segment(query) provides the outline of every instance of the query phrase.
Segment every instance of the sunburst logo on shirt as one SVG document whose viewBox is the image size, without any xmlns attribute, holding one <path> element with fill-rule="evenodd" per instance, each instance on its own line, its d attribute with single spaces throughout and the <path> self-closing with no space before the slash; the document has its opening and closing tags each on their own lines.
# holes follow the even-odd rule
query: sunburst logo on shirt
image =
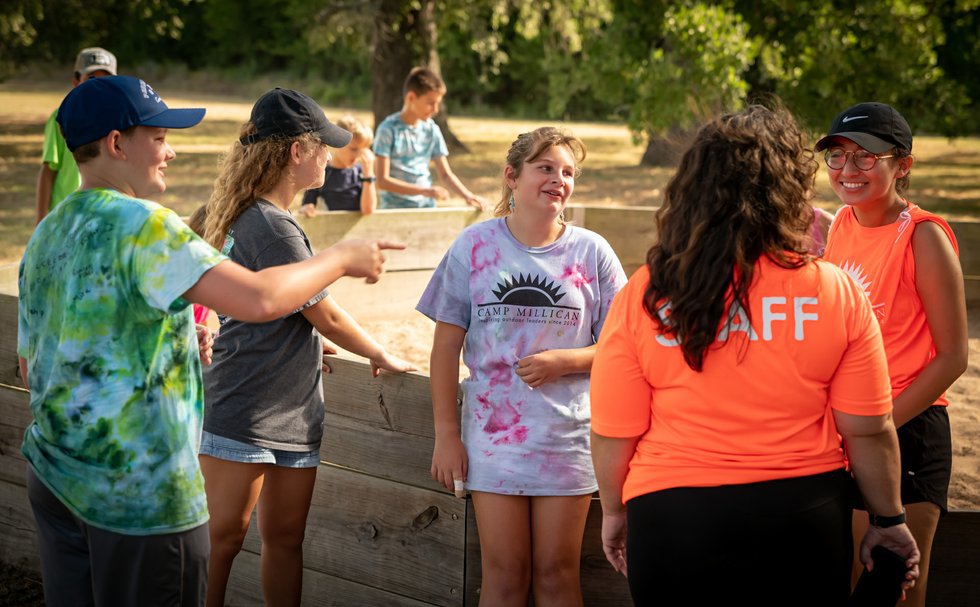
<svg viewBox="0 0 980 607">
<path fill-rule="evenodd" d="M 566 295 L 560 292 L 560 286 L 549 280 L 541 277 L 521 274 L 516 279 L 512 276 L 497 285 L 497 289 L 492 291 L 501 303 L 528 306 L 541 306 L 563 307 L 556 304 Z"/>
<path fill-rule="evenodd" d="M 870 288 L 872 282 L 865 272 L 862 266 L 857 262 L 846 261 L 839 267 L 855 281 L 857 285 L 861 287 L 867 297 L 871 297 Z"/>
</svg>

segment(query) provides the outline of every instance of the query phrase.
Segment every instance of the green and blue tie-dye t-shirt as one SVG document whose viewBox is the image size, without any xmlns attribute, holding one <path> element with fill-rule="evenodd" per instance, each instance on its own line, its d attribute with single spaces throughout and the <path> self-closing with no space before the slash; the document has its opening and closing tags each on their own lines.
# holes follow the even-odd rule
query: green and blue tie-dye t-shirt
<svg viewBox="0 0 980 607">
<path fill-rule="evenodd" d="M 78 517 L 95 526 L 120 533 L 149 534 L 177 532 L 201 525 L 209 518 L 197 454 L 202 422 L 203 400 L 200 363 L 190 304 L 180 297 L 208 270 L 226 258 L 200 239 L 172 212 L 152 202 L 131 198 L 106 188 L 75 192 L 56 208 L 34 231 L 20 266 L 18 354 L 27 359 L 33 421 L 26 431 L 22 451 L 40 478 Z"/>
</svg>

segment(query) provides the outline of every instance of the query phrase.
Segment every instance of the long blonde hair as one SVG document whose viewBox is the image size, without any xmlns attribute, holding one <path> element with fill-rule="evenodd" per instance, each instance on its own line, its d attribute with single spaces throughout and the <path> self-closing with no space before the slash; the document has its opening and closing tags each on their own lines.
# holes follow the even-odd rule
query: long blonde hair
<svg viewBox="0 0 980 607">
<path fill-rule="evenodd" d="M 298 136 L 287 138 L 272 137 L 246 145 L 237 140 L 233 143 L 230 151 L 222 159 L 219 174 L 215 181 L 213 191 L 206 205 L 207 214 L 204 226 L 204 239 L 215 248 L 221 250 L 230 228 L 242 213 L 263 193 L 271 191 L 284 176 L 290 157 L 290 150 L 293 143 L 299 141 L 305 150 L 312 149 L 319 143 L 312 134 L 307 133 Z M 258 132 L 256 126 L 250 120 L 241 127 L 239 138 Z"/>
</svg>

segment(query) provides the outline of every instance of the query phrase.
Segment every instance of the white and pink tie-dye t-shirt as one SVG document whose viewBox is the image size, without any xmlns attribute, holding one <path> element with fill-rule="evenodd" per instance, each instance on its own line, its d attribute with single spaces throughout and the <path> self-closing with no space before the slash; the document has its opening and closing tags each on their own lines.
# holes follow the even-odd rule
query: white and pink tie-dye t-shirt
<svg viewBox="0 0 980 607">
<path fill-rule="evenodd" d="M 558 240 L 544 247 L 528 247 L 515 240 L 502 217 L 471 226 L 458 237 L 440 263 L 416 308 L 433 320 L 449 323 L 467 329 L 462 357 L 471 374 L 463 383 L 462 435 L 469 459 L 467 489 L 515 495 L 578 495 L 597 490 L 589 449 L 589 374 L 568 375 L 533 390 L 514 373 L 519 359 L 545 350 L 587 347 L 595 343 L 614 295 L 626 282 L 624 271 L 613 250 L 601 236 L 581 228 L 567 226 Z"/>
</svg>

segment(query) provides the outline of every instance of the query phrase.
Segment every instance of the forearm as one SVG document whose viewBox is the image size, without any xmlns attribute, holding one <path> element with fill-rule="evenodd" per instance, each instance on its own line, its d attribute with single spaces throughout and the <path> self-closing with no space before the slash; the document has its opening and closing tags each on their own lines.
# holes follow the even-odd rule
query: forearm
<svg viewBox="0 0 980 607">
<path fill-rule="evenodd" d="M 299 308 L 329 284 L 346 273 L 345 251 L 338 244 L 302 262 L 272 267 L 253 272 L 230 261 L 225 261 L 212 268 L 202 276 L 194 286 L 185 293 L 185 299 L 208 307 L 222 314 L 247 322 L 265 322 L 282 317 Z"/>
<path fill-rule="evenodd" d="M 465 200 L 470 200 L 476 196 L 466 187 L 452 170 L 448 168 L 439 172 L 440 179 L 448 186 L 448 188 L 456 193 Z"/>
<path fill-rule="evenodd" d="M 22 357 L 18 357 L 18 363 L 22 381 L 25 389 L 30 390 L 28 378 L 28 373 L 27 360 Z"/>
<path fill-rule="evenodd" d="M 964 347 L 964 352 L 950 353 L 938 353 L 919 374 L 894 400 L 894 410 L 893 414 L 896 426 L 900 427 L 926 410 L 934 403 L 965 370 L 967 365 L 967 354 Z"/>
<path fill-rule="evenodd" d="M 565 374 L 588 373 L 591 369 L 597 346 L 595 344 L 586 347 L 562 350 L 560 351 L 565 362 L 565 366 L 567 370 Z"/>
<path fill-rule="evenodd" d="M 598 481 L 601 505 L 604 514 L 615 514 L 622 513 L 625 509 L 622 498 L 622 491 L 629 469 L 629 464 L 635 452 L 639 437 L 625 438 L 613 438 L 602 436 L 591 432 L 591 448 L 595 474 Z"/>
<path fill-rule="evenodd" d="M 368 215 L 373 213 L 377 206 L 377 201 L 378 197 L 376 183 L 364 181 L 362 185 L 362 189 L 360 199 L 360 210 L 363 215 Z"/>
<path fill-rule="evenodd" d="M 321 334 L 343 349 L 373 361 L 379 359 L 384 355 L 385 349 L 375 340 L 340 306 L 329 296 L 319 302 L 316 307 L 321 311 L 314 319 L 307 317 Z"/>
<path fill-rule="evenodd" d="M 50 208 L 50 200 L 52 193 L 55 174 L 46 163 L 42 163 L 41 169 L 39 171 L 36 186 L 36 218 L 35 225 L 46 216 Z"/>
<path fill-rule="evenodd" d="M 851 468 L 867 507 L 874 513 L 885 516 L 895 515 L 902 510 L 900 491 L 900 461 L 898 440 L 892 423 L 888 423 L 886 428 L 876 434 L 862 435 L 845 435 L 845 443 Z"/>
<path fill-rule="evenodd" d="M 460 426 L 458 416 L 457 398 L 459 387 L 459 357 L 461 350 L 463 330 L 457 327 L 444 328 L 440 322 L 437 327 L 430 359 L 430 384 L 432 396 L 433 416 L 436 437 L 460 437 Z M 451 333 L 448 337 L 443 333 Z M 461 335 L 454 335 L 457 331 Z"/>
<path fill-rule="evenodd" d="M 417 195 L 430 196 L 431 186 L 419 186 L 388 176 L 384 176 L 378 175 L 376 181 L 378 189 L 392 192 L 397 194 L 410 195 Z"/>
</svg>

